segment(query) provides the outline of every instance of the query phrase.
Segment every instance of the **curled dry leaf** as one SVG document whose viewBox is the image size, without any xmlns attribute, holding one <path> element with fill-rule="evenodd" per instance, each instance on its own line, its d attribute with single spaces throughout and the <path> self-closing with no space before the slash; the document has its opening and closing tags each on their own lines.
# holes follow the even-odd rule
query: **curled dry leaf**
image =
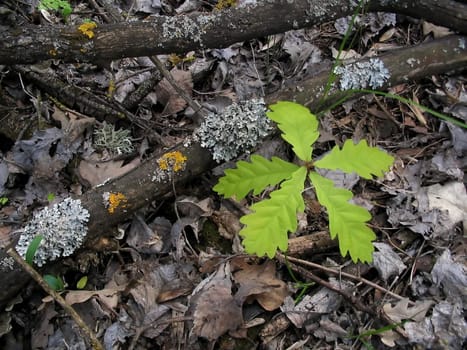
<svg viewBox="0 0 467 350">
<path fill-rule="evenodd" d="M 239 303 L 243 304 L 243 302 L 255 300 L 266 310 L 271 311 L 277 309 L 282 305 L 285 298 L 288 294 L 287 286 L 283 281 L 278 279 L 275 275 L 276 271 L 274 262 L 269 260 L 260 265 L 253 265 L 249 264 L 243 259 L 234 261 L 240 269 L 234 273 L 234 279 L 240 286 L 235 298 Z"/>
</svg>

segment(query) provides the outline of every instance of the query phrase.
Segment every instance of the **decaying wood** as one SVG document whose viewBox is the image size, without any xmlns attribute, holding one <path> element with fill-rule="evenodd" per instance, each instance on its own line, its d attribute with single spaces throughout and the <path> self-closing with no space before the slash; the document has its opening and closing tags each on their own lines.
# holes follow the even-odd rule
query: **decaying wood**
<svg viewBox="0 0 467 350">
<path fill-rule="evenodd" d="M 310 234 L 289 239 L 288 246 L 287 255 L 293 256 L 297 256 L 312 255 L 312 254 L 328 250 L 337 246 L 337 241 L 331 239 L 328 231 L 321 231 Z"/>
<path fill-rule="evenodd" d="M 157 161 L 162 154 L 158 154 L 127 174 L 104 185 L 93 189 L 79 197 L 84 207 L 89 210 L 90 214 L 88 241 L 111 233 L 112 227 L 132 216 L 135 211 L 173 189 L 171 181 L 154 181 L 153 176 L 159 165 Z M 380 58 L 390 68 L 391 78 L 390 84 L 396 84 L 435 73 L 445 72 L 467 66 L 467 46 L 458 44 L 466 38 L 459 36 L 452 36 L 414 47 L 395 51 Z M 180 145 L 175 148 L 184 154 L 187 158 L 185 170 L 178 172 L 174 175 L 174 186 L 176 187 L 206 171 L 210 170 L 214 165 L 209 151 L 200 147 L 196 142 L 188 146 Z M 315 105 L 320 95 L 313 92 L 324 88 L 325 81 L 321 75 L 315 79 L 311 78 L 300 82 L 299 86 L 308 89 L 308 93 L 300 89 L 289 88 L 266 99 L 268 103 L 285 99 L 293 99 L 302 104 Z M 0 278 L 2 285 L 0 292 L 0 305 L 3 305 L 22 288 L 28 279 L 25 273 L 16 265 L 11 270 L 0 265 Z M 124 194 L 128 201 L 113 213 L 109 213 L 104 204 L 103 196 L 105 192 L 115 193 L 120 192 Z M 0 250 L 0 262 L 7 258 L 5 252 Z M 404 64 L 409 56 L 414 65 Z"/>
<path fill-rule="evenodd" d="M 105 97 L 101 97 L 85 89 L 67 83 L 63 81 L 54 73 L 52 69 L 47 69 L 43 71 L 39 71 L 27 66 L 17 65 L 13 67 L 15 71 L 21 74 L 24 79 L 33 83 L 43 91 L 71 109 L 73 109 L 85 115 L 92 116 L 101 121 L 106 120 L 110 122 L 122 119 L 127 119 L 134 120 L 135 118 L 126 110 L 114 101 L 111 101 Z"/>
<path fill-rule="evenodd" d="M 77 25 L 69 26 L 30 26 L 2 29 L 0 33 L 0 64 L 15 64 L 32 63 L 53 58 L 68 62 L 103 62 L 124 57 L 150 56 L 160 54 L 181 53 L 204 48 L 222 48 L 237 42 L 316 25 L 350 15 L 356 10 L 358 1 L 338 0 L 329 1 L 315 0 L 275 1 L 259 1 L 254 4 L 225 10 L 206 15 L 198 13 L 174 17 L 156 16 L 146 21 L 129 22 L 101 25 L 94 29 L 92 37 L 82 34 Z M 423 18 L 433 23 L 451 28 L 461 33 L 467 34 L 467 5 L 464 1 L 441 0 L 368 0 L 365 5 L 365 12 L 381 11 L 398 13 L 418 18 Z"/>
</svg>

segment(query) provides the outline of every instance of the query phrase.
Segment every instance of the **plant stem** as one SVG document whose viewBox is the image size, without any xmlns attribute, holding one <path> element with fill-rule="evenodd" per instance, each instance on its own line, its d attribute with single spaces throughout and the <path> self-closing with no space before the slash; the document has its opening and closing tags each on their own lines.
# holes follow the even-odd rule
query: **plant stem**
<svg viewBox="0 0 467 350">
<path fill-rule="evenodd" d="M 49 286 L 45 281 L 42 276 L 19 255 L 13 248 L 9 248 L 7 252 L 39 285 L 68 313 L 77 324 L 80 328 L 88 340 L 91 345 L 93 350 L 104 350 L 103 346 L 97 338 L 96 336 L 86 324 L 76 311 L 69 305 L 67 303 L 63 297 Z"/>
</svg>

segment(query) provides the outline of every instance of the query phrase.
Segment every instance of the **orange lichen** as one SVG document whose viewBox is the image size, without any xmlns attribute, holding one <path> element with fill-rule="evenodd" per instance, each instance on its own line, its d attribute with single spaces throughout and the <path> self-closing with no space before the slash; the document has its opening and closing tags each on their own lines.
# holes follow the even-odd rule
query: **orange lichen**
<svg viewBox="0 0 467 350">
<path fill-rule="evenodd" d="M 108 198 L 108 209 L 107 209 L 110 214 L 113 214 L 116 208 L 120 206 L 120 207 L 124 208 L 126 207 L 127 199 L 125 195 L 119 192 L 115 193 L 109 193 Z"/>
<path fill-rule="evenodd" d="M 180 151 L 172 151 L 174 152 L 169 152 L 165 154 L 160 158 L 157 161 L 160 169 L 163 170 L 172 170 L 173 172 L 177 172 L 184 169 L 185 167 L 185 163 L 187 159 Z"/>
<path fill-rule="evenodd" d="M 82 34 L 86 36 L 90 39 L 92 39 L 94 36 L 95 35 L 93 31 L 97 26 L 98 25 L 94 22 L 85 22 L 78 27 L 78 29 Z"/>
</svg>

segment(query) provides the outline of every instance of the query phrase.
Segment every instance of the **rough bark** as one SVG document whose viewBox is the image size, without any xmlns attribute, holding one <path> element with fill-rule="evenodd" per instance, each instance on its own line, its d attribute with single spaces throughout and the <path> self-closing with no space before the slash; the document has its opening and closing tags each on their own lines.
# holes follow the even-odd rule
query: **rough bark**
<svg viewBox="0 0 467 350">
<path fill-rule="evenodd" d="M 224 10 L 207 15 L 198 13 L 174 17 L 158 16 L 147 21 L 100 25 L 93 31 L 94 35 L 91 39 L 78 30 L 78 25 L 68 26 L 34 26 L 0 30 L 0 64 L 17 64 L 32 63 L 52 58 L 70 62 L 101 62 L 124 57 L 132 57 L 174 53 L 185 53 L 189 51 L 204 48 L 216 48 L 227 47 L 233 43 L 301 28 L 309 27 L 352 14 L 355 10 L 358 1 L 340 0 L 326 1 L 316 0 L 274 1 L 259 1 L 254 5 Z M 379 11 L 393 12 L 427 20 L 436 24 L 452 28 L 461 33 L 467 34 L 467 4 L 459 1 L 445 0 L 369 0 L 365 6 L 366 12 Z"/>
<path fill-rule="evenodd" d="M 96 238 L 110 233 L 113 226 L 131 217 L 134 211 L 166 193 L 172 191 L 172 183 L 168 181 L 157 182 L 152 180 L 154 172 L 158 169 L 159 165 L 157 161 L 161 155 L 157 155 L 129 173 L 103 186 L 94 188 L 80 197 L 83 206 L 89 210 L 90 214 L 88 242 Z M 397 84 L 429 75 L 449 71 L 467 66 L 467 47 L 461 44 L 467 38 L 459 36 L 452 36 L 410 48 L 401 49 L 381 56 L 381 60 L 389 68 L 391 76 L 389 84 Z M 182 152 L 187 158 L 186 167 L 184 171 L 177 172 L 174 177 L 175 187 L 187 181 L 200 174 L 211 169 L 214 164 L 209 151 L 202 148 L 195 142 L 187 147 L 180 145 L 175 149 Z M 327 72 L 299 83 L 299 88 L 290 87 L 266 99 L 268 104 L 278 100 L 291 99 L 309 106 L 316 106 L 320 94 L 314 92 L 322 90 L 326 82 Z M 26 275 L 17 265 L 12 270 L 5 268 L 0 264 L 0 279 L 3 283 L 0 289 L 0 305 L 4 304 L 19 291 L 28 279 Z M 124 207 L 117 208 L 114 213 L 110 213 L 104 205 L 103 192 L 122 192 L 128 200 Z M 6 256 L 5 252 L 0 250 L 0 263 Z M 411 58 L 412 66 L 407 62 L 407 58 Z"/>
</svg>

